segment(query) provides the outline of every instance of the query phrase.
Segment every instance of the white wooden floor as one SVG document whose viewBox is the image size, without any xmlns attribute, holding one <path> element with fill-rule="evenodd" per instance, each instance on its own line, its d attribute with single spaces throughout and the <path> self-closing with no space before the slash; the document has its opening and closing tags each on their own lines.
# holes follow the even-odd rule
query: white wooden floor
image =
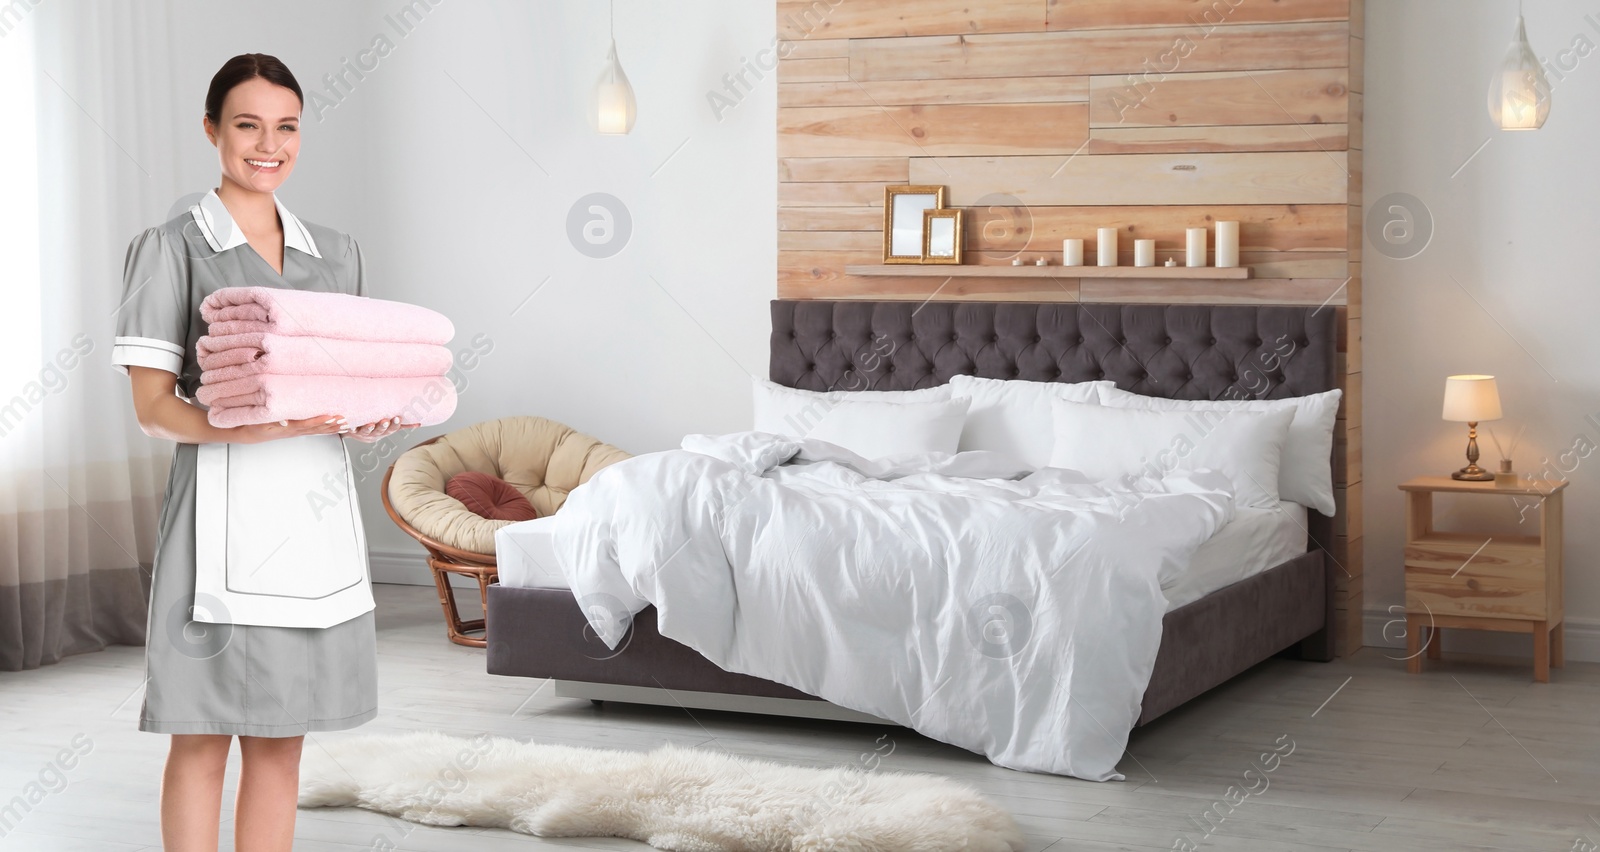
<svg viewBox="0 0 1600 852">
<path fill-rule="evenodd" d="M 483 731 L 556 743 L 637 750 L 668 742 L 806 765 L 857 764 L 887 730 L 895 748 L 884 769 L 941 773 L 972 783 L 1017 815 L 1033 850 L 1141 850 L 1187 848 L 1230 850 L 1592 850 L 1600 847 L 1600 665 L 1570 664 L 1547 685 L 1532 684 L 1523 662 L 1447 660 L 1411 677 L 1381 649 L 1367 649 L 1352 660 L 1323 664 L 1271 661 L 1134 735 L 1123 765 L 1128 781 L 1099 784 L 997 769 L 980 758 L 899 729 L 612 705 L 555 699 L 539 682 L 487 676 L 480 652 L 447 644 L 431 588 L 379 586 L 381 716 L 361 731 L 432 729 L 467 735 Z M 117 648 L 32 672 L 0 675 L 0 808 L 35 782 L 45 796 L 0 842 L 2 852 L 130 852 L 160 849 L 156 802 L 166 737 L 137 732 L 143 649 Z M 644 845 L 612 839 L 540 840 L 497 830 L 427 828 L 360 811 L 301 811 L 296 849 L 313 852 L 395 849 L 422 852 L 489 852 L 554 848 L 647 849 Z M 48 763 L 75 742 L 86 755 L 58 781 Z M 1228 812 L 1229 785 L 1260 791 Z M 1262 767 L 1260 755 L 1292 740 L 1294 752 Z M 1204 816 L 1226 815 L 1207 838 Z"/>
</svg>

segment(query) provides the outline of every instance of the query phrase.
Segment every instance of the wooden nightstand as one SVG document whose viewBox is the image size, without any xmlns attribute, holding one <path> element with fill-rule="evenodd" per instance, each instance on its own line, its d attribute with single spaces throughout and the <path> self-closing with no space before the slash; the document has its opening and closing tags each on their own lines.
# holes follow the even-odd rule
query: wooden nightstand
<svg viewBox="0 0 1600 852">
<path fill-rule="evenodd" d="M 1564 665 L 1562 548 L 1563 492 L 1568 483 L 1523 482 L 1517 487 L 1498 487 L 1492 482 L 1459 481 L 1446 477 L 1418 477 L 1399 486 L 1407 498 L 1405 572 L 1408 672 L 1420 673 L 1423 629 L 1428 629 L 1427 657 L 1438 660 L 1440 629 L 1457 628 L 1532 633 L 1534 643 L 1534 681 L 1549 681 L 1549 667 Z M 1539 503 L 1537 535 L 1495 536 L 1435 530 L 1433 520 L 1433 494 L 1450 493 L 1512 497 Z"/>
</svg>

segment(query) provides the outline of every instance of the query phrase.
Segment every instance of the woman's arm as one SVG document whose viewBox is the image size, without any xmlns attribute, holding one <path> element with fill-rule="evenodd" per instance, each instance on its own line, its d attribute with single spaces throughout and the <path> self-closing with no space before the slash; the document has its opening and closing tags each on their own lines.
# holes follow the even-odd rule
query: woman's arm
<svg viewBox="0 0 1600 852">
<path fill-rule="evenodd" d="M 342 418 L 332 415 L 287 422 L 285 426 L 277 423 L 221 428 L 210 425 L 204 410 L 175 395 L 177 376 L 165 370 L 147 367 L 129 366 L 136 417 L 142 430 L 149 436 L 190 444 L 213 443 L 258 443 L 279 438 L 321 434 L 337 434 L 351 429 Z"/>
<path fill-rule="evenodd" d="M 177 377 L 171 372 L 154 368 L 129 366 L 137 421 L 146 435 L 182 443 L 258 443 L 275 439 L 308 435 L 350 433 L 351 437 L 371 443 L 406 429 L 416 428 L 417 424 L 402 424 L 399 416 L 352 429 L 343 417 L 327 415 L 302 420 L 224 428 L 212 426 L 203 410 L 175 395 Z"/>
</svg>

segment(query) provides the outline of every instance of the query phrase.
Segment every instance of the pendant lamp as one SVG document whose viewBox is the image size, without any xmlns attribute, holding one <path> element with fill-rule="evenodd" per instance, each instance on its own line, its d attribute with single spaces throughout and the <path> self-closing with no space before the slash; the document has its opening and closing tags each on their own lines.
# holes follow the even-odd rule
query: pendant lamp
<svg viewBox="0 0 1600 852">
<path fill-rule="evenodd" d="M 630 133 L 635 123 L 636 105 L 634 93 L 618 59 L 614 31 L 614 0 L 611 1 L 611 40 L 605 67 L 595 87 L 593 120 L 595 128 L 599 133 L 609 135 L 624 135 Z"/>
<path fill-rule="evenodd" d="M 1503 130 L 1536 130 L 1545 123 L 1550 107 L 1551 88 L 1543 68 L 1528 42 L 1519 2 L 1519 14 L 1514 38 L 1507 51 L 1501 67 L 1492 78 L 1488 93 L 1488 110 L 1493 121 Z"/>
</svg>

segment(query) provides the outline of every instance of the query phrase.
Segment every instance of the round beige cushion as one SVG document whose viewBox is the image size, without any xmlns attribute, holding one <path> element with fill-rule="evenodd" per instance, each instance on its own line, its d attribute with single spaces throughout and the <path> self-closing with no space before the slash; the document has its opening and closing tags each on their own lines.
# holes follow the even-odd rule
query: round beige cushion
<svg viewBox="0 0 1600 852">
<path fill-rule="evenodd" d="M 495 531 L 511 522 L 482 518 L 444 492 L 449 478 L 467 471 L 486 473 L 507 481 L 529 499 L 541 517 L 556 513 L 570 492 L 605 467 L 630 457 L 626 452 L 553 421 L 541 417 L 519 416 L 487 421 L 449 433 L 433 443 L 411 449 L 395 460 L 387 495 L 395 512 L 421 534 L 450 546 L 486 556 L 495 554 Z"/>
</svg>

